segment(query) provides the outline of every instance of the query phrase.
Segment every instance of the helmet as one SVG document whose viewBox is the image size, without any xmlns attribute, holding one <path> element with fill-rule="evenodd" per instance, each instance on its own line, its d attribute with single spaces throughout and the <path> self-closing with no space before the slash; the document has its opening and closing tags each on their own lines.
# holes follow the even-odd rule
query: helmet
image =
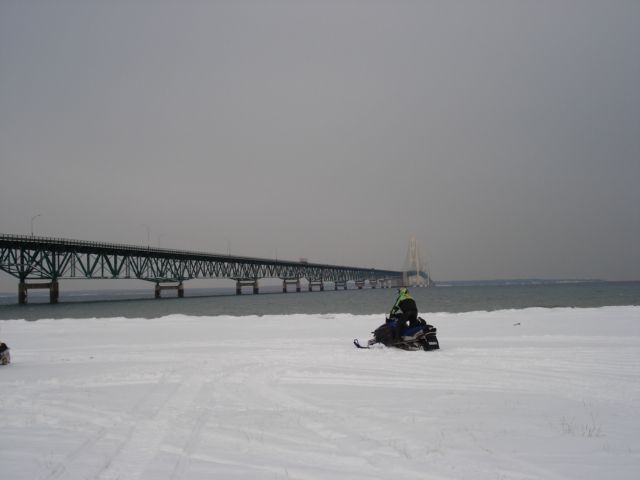
<svg viewBox="0 0 640 480">
<path fill-rule="evenodd" d="M 407 288 L 403 287 L 398 289 L 398 294 L 403 295 L 405 295 L 409 293 Z"/>
</svg>

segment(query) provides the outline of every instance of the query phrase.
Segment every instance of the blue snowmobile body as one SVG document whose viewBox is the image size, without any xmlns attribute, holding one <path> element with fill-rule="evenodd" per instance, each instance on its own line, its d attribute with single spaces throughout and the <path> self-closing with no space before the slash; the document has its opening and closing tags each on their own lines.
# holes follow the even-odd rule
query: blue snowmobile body
<svg viewBox="0 0 640 480">
<path fill-rule="evenodd" d="M 439 349 L 439 342 L 436 335 L 437 331 L 436 327 L 427 324 L 425 320 L 419 317 L 417 324 L 411 325 L 401 331 L 398 337 L 396 330 L 397 319 L 392 317 L 386 319 L 385 323 L 376 329 L 373 333 L 373 338 L 368 341 L 367 347 L 361 346 L 357 340 L 353 340 L 356 347 L 365 348 L 377 343 L 381 343 L 388 347 L 393 347 L 408 350 L 423 350 L 427 351 Z"/>
</svg>

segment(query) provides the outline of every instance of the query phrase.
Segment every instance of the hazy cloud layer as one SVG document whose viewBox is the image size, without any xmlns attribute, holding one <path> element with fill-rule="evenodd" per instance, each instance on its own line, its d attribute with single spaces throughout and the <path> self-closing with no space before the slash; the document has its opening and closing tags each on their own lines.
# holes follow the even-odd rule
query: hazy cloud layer
<svg viewBox="0 0 640 480">
<path fill-rule="evenodd" d="M 633 1 L 424 2 L 422 1 L 136 1 L 130 2 L 2 1 L 0 9 L 0 232 L 28 234 L 33 214 L 35 234 L 131 243 L 156 245 L 251 255 L 400 269 L 411 234 L 424 246 L 435 279 L 546 277 L 640 278 L 640 3 Z M 0 287 L 14 288 L 14 280 L 0 273 Z"/>
</svg>

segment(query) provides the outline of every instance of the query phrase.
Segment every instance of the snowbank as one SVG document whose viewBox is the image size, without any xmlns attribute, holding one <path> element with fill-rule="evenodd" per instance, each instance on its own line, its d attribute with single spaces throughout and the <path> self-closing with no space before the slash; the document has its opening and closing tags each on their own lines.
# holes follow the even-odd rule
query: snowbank
<svg viewBox="0 0 640 480">
<path fill-rule="evenodd" d="M 357 351 L 350 342 L 355 336 L 365 341 L 384 316 L 308 315 L 249 317 L 190 317 L 175 315 L 158 319 L 91 319 L 0 322 L 0 336 L 12 349 L 12 365 L 0 367 L 0 470 L 6 479 L 341 479 L 636 479 L 640 472 L 640 307 L 609 307 L 597 309 L 540 309 L 424 315 L 437 328 L 442 350 L 434 352 L 410 352 L 381 348 Z"/>
</svg>

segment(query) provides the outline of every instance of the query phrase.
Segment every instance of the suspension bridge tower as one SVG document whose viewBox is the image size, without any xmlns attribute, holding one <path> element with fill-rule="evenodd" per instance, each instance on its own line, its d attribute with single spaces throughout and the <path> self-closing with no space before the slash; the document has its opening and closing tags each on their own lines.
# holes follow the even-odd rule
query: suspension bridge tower
<svg viewBox="0 0 640 480">
<path fill-rule="evenodd" d="M 403 281 L 406 286 L 412 286 L 429 287 L 434 285 L 434 283 L 429 272 L 424 253 L 418 244 L 415 235 L 410 238 L 407 255 L 405 261 L 403 272 Z"/>
</svg>

